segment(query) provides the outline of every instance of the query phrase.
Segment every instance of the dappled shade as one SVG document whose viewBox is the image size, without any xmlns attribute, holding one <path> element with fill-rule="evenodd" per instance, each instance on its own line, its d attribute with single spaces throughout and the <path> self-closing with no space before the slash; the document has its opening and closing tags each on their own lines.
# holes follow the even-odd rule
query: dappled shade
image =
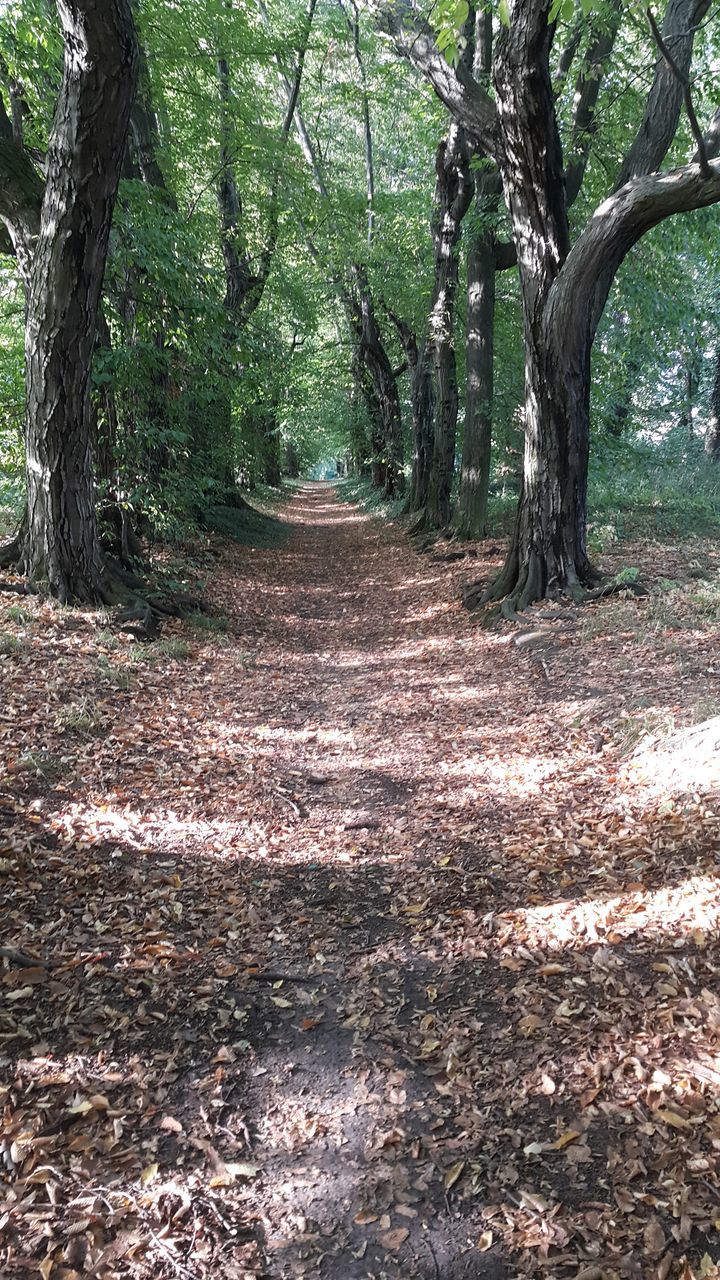
<svg viewBox="0 0 720 1280">
<path fill-rule="evenodd" d="M 341 503 L 328 486 L 304 486 L 286 512 L 290 537 L 271 550 L 209 540 L 195 550 L 217 625 L 172 623 L 162 643 L 146 647 L 102 629 L 93 614 L 61 611 L 38 600 L 4 614 L 6 680 L 3 886 L 5 990 L 1 1045 L 5 1130 L 2 1275 L 95 1273 L 100 1276 L 427 1278 L 651 1274 L 665 1257 L 671 1276 L 715 1247 L 719 1067 L 717 793 L 658 794 L 625 766 L 631 735 L 679 710 L 672 639 L 650 651 L 627 620 L 634 601 L 596 605 L 591 626 L 566 631 L 552 649 L 519 648 L 476 626 L 456 602 L 466 565 L 415 555 L 398 532 Z M 706 640 L 703 631 L 683 635 L 683 699 L 702 684 Z"/>
</svg>

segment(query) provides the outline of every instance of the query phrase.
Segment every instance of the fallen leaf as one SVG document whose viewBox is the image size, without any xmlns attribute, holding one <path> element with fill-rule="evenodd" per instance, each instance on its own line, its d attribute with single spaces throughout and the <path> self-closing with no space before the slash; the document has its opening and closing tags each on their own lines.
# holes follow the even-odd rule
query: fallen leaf
<svg viewBox="0 0 720 1280">
<path fill-rule="evenodd" d="M 658 1109 L 654 1114 L 656 1118 L 660 1120 L 665 1124 L 678 1129 L 686 1129 L 690 1127 L 690 1121 L 673 1111 L 668 1109 Z"/>
<path fill-rule="evenodd" d="M 443 1178 L 443 1184 L 446 1191 L 451 1189 L 459 1180 L 465 1168 L 465 1161 L 461 1160 L 452 1165 L 446 1172 Z"/>
<path fill-rule="evenodd" d="M 578 1138 L 582 1136 L 581 1132 L 573 1129 L 569 1129 L 562 1134 L 556 1141 L 551 1144 L 551 1149 L 558 1151 L 562 1150 L 571 1143 L 576 1142 Z"/>
<path fill-rule="evenodd" d="M 394 1252 L 409 1238 L 409 1228 L 400 1227 L 384 1232 L 380 1237 L 380 1242 L 387 1251 Z"/>
<path fill-rule="evenodd" d="M 183 1125 L 177 1120 L 171 1116 L 164 1116 L 160 1123 L 160 1129 L 164 1131 L 179 1134 L 184 1132 Z"/>
<path fill-rule="evenodd" d="M 649 1257 L 654 1258 L 659 1257 L 665 1248 L 665 1235 L 661 1223 L 657 1217 L 653 1217 L 647 1224 L 643 1233 L 643 1243 L 644 1251 Z"/>
</svg>

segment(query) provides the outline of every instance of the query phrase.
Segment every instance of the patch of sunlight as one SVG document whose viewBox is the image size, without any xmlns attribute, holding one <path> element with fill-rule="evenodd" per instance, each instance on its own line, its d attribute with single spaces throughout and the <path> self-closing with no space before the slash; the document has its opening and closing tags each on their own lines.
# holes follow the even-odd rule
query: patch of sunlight
<svg viewBox="0 0 720 1280">
<path fill-rule="evenodd" d="M 623 769 L 628 781 L 639 783 L 648 793 L 665 797 L 673 794 L 720 789 L 720 715 L 699 725 L 673 734 L 659 742 L 652 739 L 640 745 Z"/>
<path fill-rule="evenodd" d="M 256 821 L 244 819 L 203 819 L 177 815 L 175 811 L 156 806 L 149 815 L 130 806 L 114 807 L 106 802 L 97 804 L 73 802 L 50 824 L 53 830 L 60 832 L 68 839 L 92 845 L 113 842 L 143 854 L 177 851 L 185 846 L 202 844 L 206 853 L 229 854 L 241 848 L 244 855 L 252 857 L 251 848 L 246 846 L 249 837 L 256 842 L 258 855 L 263 856 L 268 850 L 263 846 L 267 835 L 264 826 Z"/>
<path fill-rule="evenodd" d="M 422 610 L 409 612 L 403 616 L 403 623 L 415 623 L 425 621 L 430 621 L 439 616 L 448 612 L 452 607 L 450 603 L 446 602 L 441 602 L 430 606 Z"/>
<path fill-rule="evenodd" d="M 351 730 L 345 730 L 330 728 L 321 728 L 309 730 L 304 728 L 298 730 L 275 726 L 258 725 L 250 727 L 253 735 L 261 740 L 274 743 L 279 742 L 302 742 L 315 741 L 321 745 L 344 745 L 354 749 L 354 736 Z"/>
<path fill-rule="evenodd" d="M 539 758 L 534 752 L 528 756 L 516 755 L 509 758 L 495 756 L 491 758 L 484 756 L 469 757 L 446 768 L 447 773 L 458 777 L 477 778 L 486 783 L 490 782 L 504 795 L 522 796 L 540 791 L 544 783 L 556 775 L 561 763 L 556 759 Z"/>
<path fill-rule="evenodd" d="M 715 875 L 699 875 L 687 878 L 681 884 L 652 890 L 639 890 L 605 898 L 565 900 L 504 913 L 499 917 L 500 927 L 498 941 L 505 945 L 512 944 L 515 932 L 519 942 L 550 950 L 601 943 L 619 943 L 641 931 L 646 938 L 666 939 L 673 934 L 682 939 L 695 936 L 696 940 L 720 927 L 720 879 Z"/>
</svg>

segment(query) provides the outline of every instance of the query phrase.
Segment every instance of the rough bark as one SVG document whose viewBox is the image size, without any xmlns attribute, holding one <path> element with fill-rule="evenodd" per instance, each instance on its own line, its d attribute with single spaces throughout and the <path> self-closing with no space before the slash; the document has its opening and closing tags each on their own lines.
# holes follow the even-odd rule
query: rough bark
<svg viewBox="0 0 720 1280">
<path fill-rule="evenodd" d="M 446 138 L 439 146 L 436 158 L 436 195 L 432 229 L 434 256 L 434 285 L 429 321 L 429 337 L 432 353 L 435 387 L 435 415 L 432 463 L 424 523 L 427 528 L 440 529 L 449 525 L 451 513 L 451 490 L 454 471 L 458 408 L 458 393 L 454 336 L 455 307 L 459 269 L 458 249 L 463 219 L 472 199 L 474 186 L 470 173 L 470 156 L 464 131 L 453 123 Z"/>
<path fill-rule="evenodd" d="M 511 217 L 522 292 L 526 362 L 526 423 L 525 476 L 512 545 L 505 567 L 485 598 L 509 597 L 508 611 L 549 593 L 580 594 L 593 575 L 584 549 L 589 425 L 590 350 L 616 269 L 636 240 L 664 217 L 720 200 L 718 163 L 698 162 L 669 174 L 656 174 L 676 133 L 697 24 L 708 9 L 708 0 L 669 0 L 662 30 L 663 43 L 673 53 L 674 71 L 663 54 L 658 57 L 643 121 L 620 172 L 614 195 L 600 206 L 569 253 L 568 196 L 550 78 L 549 57 L 554 28 L 548 24 L 549 0 L 511 0 L 508 28 L 500 34 L 493 63 L 497 110 L 477 79 L 469 86 L 467 69 L 441 67 L 429 30 L 412 0 L 381 6 L 381 20 L 399 48 L 421 69 L 458 122 L 500 162 L 505 198 Z M 586 85 L 584 97 L 585 124 L 579 113 L 576 122 L 584 137 L 592 127 L 594 97 Z M 600 64 L 609 56 L 601 49 Z"/>
<path fill-rule="evenodd" d="M 466 356 L 467 374 L 465 420 L 458 500 L 454 523 L 460 537 L 481 538 L 487 531 L 487 513 L 492 439 L 494 327 L 496 256 L 494 238 L 489 228 L 481 226 L 472 238 L 467 257 L 467 317 Z"/>
<path fill-rule="evenodd" d="M 394 312 L 387 311 L 397 329 L 405 355 L 410 379 L 412 456 L 411 478 L 405 506 L 408 512 L 422 511 L 426 504 L 429 484 L 434 432 L 434 395 L 431 353 L 427 341 L 419 345 L 414 330 Z"/>
<path fill-rule="evenodd" d="M 294 443 L 290 441 L 286 444 L 285 463 L 285 471 L 289 478 L 294 479 L 298 479 L 300 472 L 300 461 L 297 449 Z"/>
<path fill-rule="evenodd" d="M 688 345 L 685 362 L 680 373 L 680 413 L 678 419 L 678 428 L 687 432 L 691 440 L 694 438 L 693 417 L 693 411 L 700 382 L 702 363 L 702 354 L 696 338 L 691 340 Z"/>
<path fill-rule="evenodd" d="M 491 96 L 473 75 L 466 59 L 462 59 L 456 68 L 450 67 L 442 53 L 437 49 L 433 30 L 427 19 L 428 6 L 421 0 L 391 0 L 391 3 L 377 5 L 376 21 L 380 30 L 391 36 L 396 50 L 426 76 L 438 97 L 480 150 L 493 157 L 498 158 L 500 145 L 496 108 Z"/>
<path fill-rule="evenodd" d="M 382 488 L 387 497 L 401 496 L 403 486 L 403 449 L 401 412 L 396 376 L 381 335 L 372 295 L 364 267 L 355 263 L 352 269 L 354 292 L 344 294 L 345 307 L 354 341 L 354 375 L 362 394 L 370 425 L 371 456 L 373 484 Z"/>
<path fill-rule="evenodd" d="M 102 560 L 96 520 L 92 448 L 93 424 L 88 392 L 98 304 L 106 258 L 111 217 L 123 156 L 135 81 L 137 53 L 132 15 L 127 0 L 64 0 L 58 6 L 65 46 L 63 77 L 49 145 L 39 227 L 28 213 L 27 194 L 36 195 L 38 180 L 31 163 L 13 141 L 14 152 L 0 156 L 0 173 L 9 166 L 14 177 L 0 204 L 0 212 L 13 237 L 27 285 L 26 356 L 27 413 L 26 446 L 28 514 L 18 567 L 33 580 L 46 582 L 51 593 L 62 601 L 103 599 L 105 593 Z"/>
</svg>

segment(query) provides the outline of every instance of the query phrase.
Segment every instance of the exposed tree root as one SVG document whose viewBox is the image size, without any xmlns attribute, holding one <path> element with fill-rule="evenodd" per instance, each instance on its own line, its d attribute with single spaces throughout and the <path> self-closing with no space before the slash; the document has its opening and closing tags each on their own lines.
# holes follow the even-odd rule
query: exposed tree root
<svg viewBox="0 0 720 1280">
<path fill-rule="evenodd" d="M 517 623 L 521 613 L 535 603 L 546 599 L 570 601 L 576 605 L 630 588 L 636 595 L 645 594 L 645 590 L 637 584 L 618 583 L 616 579 L 606 583 L 601 583 L 599 574 L 588 562 L 581 571 L 575 570 L 567 574 L 562 582 L 548 584 L 546 568 L 539 554 L 532 551 L 526 563 L 520 566 L 518 551 L 512 548 L 501 571 L 490 584 L 478 581 L 470 584 L 463 593 L 462 600 L 464 607 L 471 611 L 486 605 L 497 605 L 488 611 L 483 623 L 490 626 L 498 616 Z"/>
<path fill-rule="evenodd" d="M 415 517 L 407 530 L 408 534 L 411 538 L 417 536 L 425 531 L 425 509 L 424 507 L 414 514 Z"/>
<path fill-rule="evenodd" d="M 172 617 L 187 618 L 191 613 L 208 613 L 208 607 L 201 598 L 182 593 L 159 590 L 133 570 L 127 568 L 118 560 L 107 557 L 101 582 L 90 598 L 74 601 L 82 605 L 104 607 L 118 610 L 114 619 L 119 629 L 145 641 L 157 639 L 161 632 L 163 620 Z M 24 578 L 14 582 L 0 580 L 0 591 L 21 595 L 43 595 L 43 583 Z M 23 555 L 19 536 L 1 554 L 0 566 L 8 568 L 16 566 Z M 73 603 L 68 599 L 62 603 Z"/>
</svg>

